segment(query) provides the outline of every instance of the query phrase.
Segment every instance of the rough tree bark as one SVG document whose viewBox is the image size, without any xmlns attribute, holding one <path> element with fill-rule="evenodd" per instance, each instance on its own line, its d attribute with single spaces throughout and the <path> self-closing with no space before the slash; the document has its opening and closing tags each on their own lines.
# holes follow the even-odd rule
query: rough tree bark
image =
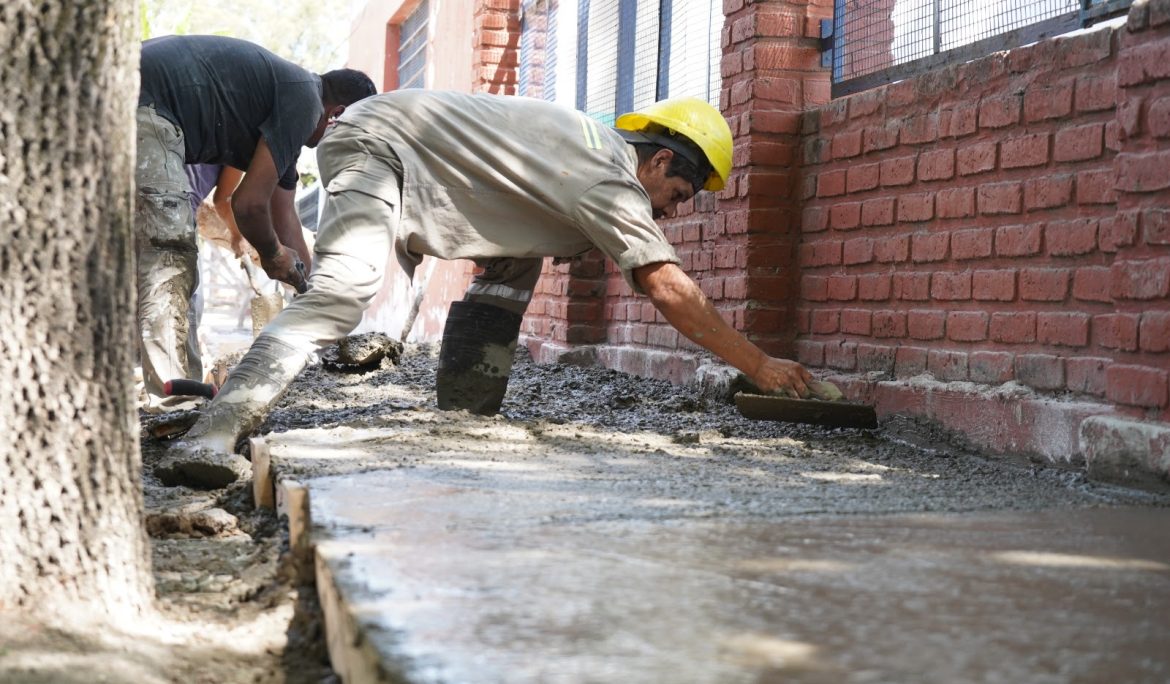
<svg viewBox="0 0 1170 684">
<path fill-rule="evenodd" d="M 115 620 L 143 612 L 150 604 L 148 546 L 143 529 L 138 432 L 133 391 L 133 337 L 132 188 L 138 51 L 133 0 L 2 0 L 0 8 L 0 176 L 0 400 L 0 608 L 45 617 L 77 616 L 86 607 Z"/>
</svg>

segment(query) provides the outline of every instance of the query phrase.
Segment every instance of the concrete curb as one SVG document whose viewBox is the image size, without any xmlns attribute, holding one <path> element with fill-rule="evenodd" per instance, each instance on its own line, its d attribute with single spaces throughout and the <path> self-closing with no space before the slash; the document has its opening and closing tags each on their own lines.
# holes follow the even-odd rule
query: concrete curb
<svg viewBox="0 0 1170 684">
<path fill-rule="evenodd" d="M 1078 399 L 1067 399 L 1039 393 L 1014 381 L 996 386 L 969 382 L 939 382 L 929 374 L 891 381 L 886 374 L 840 374 L 814 368 L 814 374 L 837 384 L 850 400 L 874 405 L 881 420 L 902 416 L 940 428 L 968 448 L 998 455 L 1026 456 L 1058 464 L 1087 467 L 1092 477 L 1130 484 L 1146 484 L 1170 480 L 1170 424 L 1142 420 L 1140 409 Z M 695 386 L 700 393 L 729 400 L 740 374 L 732 368 L 694 353 L 659 351 L 621 345 L 590 345 L 583 349 L 525 338 L 537 363 L 595 364 L 640 376 L 658 378 Z"/>
<path fill-rule="evenodd" d="M 1101 479 L 1126 482 L 1137 482 L 1170 481 L 1170 424 L 1143 422 L 1106 416 L 1092 416 L 1080 423 L 1080 444 L 1085 456 L 1088 471 L 1091 476 Z"/>
<path fill-rule="evenodd" d="M 1170 481 L 1170 425 L 1142 420 L 1113 405 L 1043 396 L 1014 383 L 992 386 L 963 382 L 941 383 L 926 375 L 899 381 L 877 380 L 855 376 L 837 375 L 828 378 L 839 385 L 849 398 L 874 405 L 881 419 L 902 415 L 939 426 L 973 448 L 994 454 L 1037 457 L 1052 463 L 1087 467 L 1090 475 L 1099 479 L 1136 484 Z"/>
<path fill-rule="evenodd" d="M 313 582 L 313 549 L 310 535 L 311 521 L 308 487 L 297 481 L 280 475 L 272 460 L 268 443 L 261 437 L 249 439 L 252 468 L 252 488 L 255 508 L 274 509 L 278 517 L 286 517 L 294 570 L 299 581 L 305 583 Z"/>
<path fill-rule="evenodd" d="M 275 509 L 277 515 L 286 518 L 294 570 L 298 581 L 303 584 L 313 584 L 321 607 L 327 648 L 332 668 L 343 682 L 391 683 L 404 681 L 386 672 L 380 654 L 363 634 L 363 628 L 335 578 L 335 573 L 330 564 L 329 540 L 313 540 L 309 490 L 305 484 L 287 477 L 280 477 L 279 468 L 272 462 L 269 444 L 261 437 L 250 439 L 253 470 L 254 507 Z"/>
<path fill-rule="evenodd" d="M 351 605 L 344 597 L 342 587 L 337 584 L 331 564 L 326 558 L 329 553 L 315 553 L 315 567 L 316 587 L 322 611 L 327 645 L 331 666 L 342 682 L 379 684 L 405 681 L 404 679 L 387 673 L 382 661 L 383 657 L 364 633 L 365 628 L 357 618 Z"/>
</svg>

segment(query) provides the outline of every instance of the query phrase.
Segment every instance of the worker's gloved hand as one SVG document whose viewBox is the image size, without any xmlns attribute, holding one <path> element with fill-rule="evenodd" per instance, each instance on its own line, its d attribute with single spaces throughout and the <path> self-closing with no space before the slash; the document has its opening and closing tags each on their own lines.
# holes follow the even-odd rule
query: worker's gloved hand
<svg viewBox="0 0 1170 684">
<path fill-rule="evenodd" d="M 282 244 L 276 252 L 268 257 L 261 257 L 261 265 L 268 277 L 288 284 L 294 287 L 299 294 L 307 291 L 307 285 L 304 265 L 296 253 Z"/>
<path fill-rule="evenodd" d="M 785 359 L 770 357 L 765 357 L 755 372 L 750 376 L 750 380 L 762 391 L 767 394 L 776 394 L 800 397 L 806 397 L 809 392 L 808 384 L 812 379 L 811 374 L 799 363 Z"/>
</svg>

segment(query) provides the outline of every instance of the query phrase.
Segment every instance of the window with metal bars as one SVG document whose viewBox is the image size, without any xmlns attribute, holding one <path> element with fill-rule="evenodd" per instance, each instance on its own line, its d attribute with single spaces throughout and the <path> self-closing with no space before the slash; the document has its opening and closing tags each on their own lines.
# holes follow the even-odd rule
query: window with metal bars
<svg viewBox="0 0 1170 684">
<path fill-rule="evenodd" d="M 422 0 L 400 26 L 398 53 L 398 89 L 417 88 L 425 88 L 426 49 L 429 19 L 429 0 Z"/>
<path fill-rule="evenodd" d="M 524 0 L 521 7 L 521 27 L 518 84 L 518 95 L 554 101 L 556 97 L 557 33 L 558 0 Z"/>
<path fill-rule="evenodd" d="M 965 61 L 1085 27 L 1098 20 L 1122 13 L 1130 6 L 1132 0 L 834 0 L 834 20 L 822 23 L 822 35 L 827 54 L 822 64 L 832 67 L 832 96 L 837 97 L 911 76 L 947 64 Z"/>
<path fill-rule="evenodd" d="M 578 0 L 577 62 L 577 108 L 610 126 L 619 114 L 637 109 L 667 97 L 695 96 L 718 105 L 720 94 L 721 31 L 723 24 L 722 3 L 718 0 Z"/>
</svg>

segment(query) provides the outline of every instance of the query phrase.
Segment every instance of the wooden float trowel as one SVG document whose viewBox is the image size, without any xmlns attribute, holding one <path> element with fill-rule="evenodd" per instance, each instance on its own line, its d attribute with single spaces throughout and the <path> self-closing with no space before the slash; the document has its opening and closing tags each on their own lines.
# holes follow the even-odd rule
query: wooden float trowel
<svg viewBox="0 0 1170 684">
<path fill-rule="evenodd" d="M 876 412 L 872 406 L 847 402 L 838 388 L 830 382 L 815 380 L 808 382 L 810 398 L 795 398 L 777 395 L 765 395 L 743 392 L 736 393 L 734 399 L 737 407 L 742 415 L 752 420 L 769 420 L 829 426 L 873 429 L 878 426 Z"/>
</svg>

